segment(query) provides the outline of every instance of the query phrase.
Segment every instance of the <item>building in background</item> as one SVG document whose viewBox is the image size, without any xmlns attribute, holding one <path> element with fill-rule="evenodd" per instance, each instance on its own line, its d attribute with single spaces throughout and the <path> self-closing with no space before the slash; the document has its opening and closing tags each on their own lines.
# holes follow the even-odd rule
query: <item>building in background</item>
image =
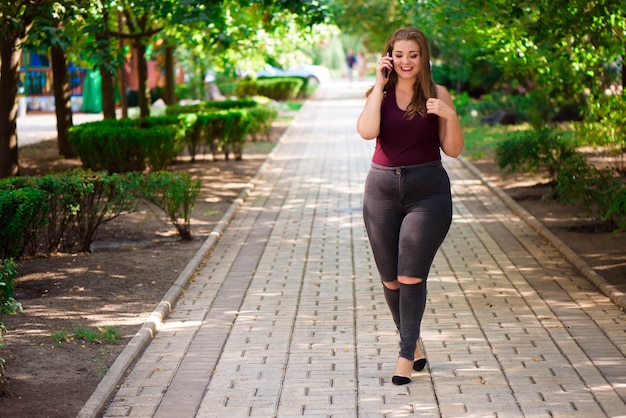
<svg viewBox="0 0 626 418">
<path fill-rule="evenodd" d="M 52 70 L 48 56 L 34 51 L 25 50 L 23 55 L 19 73 L 18 100 L 18 114 L 22 115 L 26 112 L 53 112 L 55 108 L 53 87 Z M 87 70 L 83 68 L 79 68 L 71 63 L 68 66 L 69 83 L 71 87 L 72 105 L 72 111 L 80 111 L 82 106 L 84 82 Z"/>
</svg>

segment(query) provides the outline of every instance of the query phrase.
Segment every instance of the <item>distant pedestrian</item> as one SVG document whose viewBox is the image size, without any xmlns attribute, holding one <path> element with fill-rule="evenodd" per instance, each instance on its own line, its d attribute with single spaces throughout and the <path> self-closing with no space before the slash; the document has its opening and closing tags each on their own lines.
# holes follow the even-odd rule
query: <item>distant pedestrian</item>
<svg viewBox="0 0 626 418">
<path fill-rule="evenodd" d="M 365 54 L 366 53 L 360 52 L 357 59 L 357 71 L 359 80 L 361 81 L 365 80 L 366 77 L 368 72 L 368 67 L 367 58 Z"/>
<path fill-rule="evenodd" d="M 354 76 L 354 70 L 356 66 L 357 62 L 357 58 L 355 55 L 353 50 L 349 49 L 347 52 L 346 59 L 346 75 L 349 81 L 351 82 Z"/>
<path fill-rule="evenodd" d="M 436 85 L 431 74 L 428 41 L 422 32 L 414 28 L 404 28 L 395 32 L 388 41 L 376 68 L 375 84 L 367 91 L 365 106 L 357 121 L 357 129 L 362 138 L 367 140 L 376 139 L 371 168 L 366 179 L 363 206 L 364 221 L 376 264 L 383 284 L 384 295 L 400 335 L 400 351 L 392 383 L 399 385 L 410 383 L 412 370 L 420 371 L 427 365 L 419 339 L 421 323 L 427 300 L 427 279 L 433 260 L 449 229 L 452 218 L 452 204 L 449 178 L 441 162 L 440 150 L 452 157 L 459 156 L 464 146 L 464 138 L 451 96 L 443 86 Z"/>
</svg>

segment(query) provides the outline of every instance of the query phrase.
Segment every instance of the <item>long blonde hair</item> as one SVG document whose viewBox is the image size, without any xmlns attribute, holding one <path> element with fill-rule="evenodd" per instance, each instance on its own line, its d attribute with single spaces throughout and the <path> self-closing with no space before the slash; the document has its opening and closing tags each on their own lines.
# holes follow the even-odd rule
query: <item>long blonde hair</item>
<svg viewBox="0 0 626 418">
<path fill-rule="evenodd" d="M 421 67 L 413 87 L 413 96 L 406 112 L 407 119 L 412 119 L 418 114 L 422 117 L 426 115 L 426 101 L 432 97 L 437 97 L 436 92 L 436 84 L 433 79 L 430 64 L 430 52 L 427 37 L 419 30 L 412 27 L 398 29 L 386 42 L 384 50 L 385 56 L 393 47 L 395 42 L 407 40 L 415 41 L 419 46 L 421 53 Z M 389 75 L 389 79 L 384 88 L 385 92 L 395 88 L 397 83 L 398 75 L 392 70 Z M 373 87 L 367 91 L 366 96 L 370 94 L 373 89 Z"/>
</svg>

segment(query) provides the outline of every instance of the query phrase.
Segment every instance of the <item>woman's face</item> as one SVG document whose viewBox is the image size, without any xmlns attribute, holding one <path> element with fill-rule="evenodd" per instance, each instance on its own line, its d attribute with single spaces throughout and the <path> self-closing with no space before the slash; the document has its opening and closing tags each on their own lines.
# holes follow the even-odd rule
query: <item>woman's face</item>
<svg viewBox="0 0 626 418">
<path fill-rule="evenodd" d="M 394 43 L 392 53 L 394 69 L 400 78 L 413 78 L 417 76 L 421 67 L 421 50 L 417 42 L 413 40 L 399 40 Z"/>
</svg>

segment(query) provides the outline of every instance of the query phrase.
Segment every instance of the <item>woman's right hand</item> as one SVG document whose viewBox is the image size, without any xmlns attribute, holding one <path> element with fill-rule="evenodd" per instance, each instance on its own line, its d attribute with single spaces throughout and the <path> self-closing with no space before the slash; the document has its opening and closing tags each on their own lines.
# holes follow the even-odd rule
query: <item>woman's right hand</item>
<svg viewBox="0 0 626 418">
<path fill-rule="evenodd" d="M 385 85 L 389 79 L 389 75 L 393 69 L 393 59 L 390 55 L 386 55 L 381 57 L 378 63 L 376 71 L 376 82 Z M 387 75 L 385 78 L 385 71 Z"/>
<path fill-rule="evenodd" d="M 384 94 L 384 88 L 390 78 L 385 76 L 382 70 L 387 70 L 389 75 L 393 68 L 393 58 L 390 56 L 382 56 L 379 60 L 376 66 L 376 79 L 375 84 L 366 94 L 366 101 L 365 106 L 357 121 L 357 130 L 361 137 L 366 140 L 376 139 L 379 134 L 380 130 L 381 107 Z"/>
</svg>

